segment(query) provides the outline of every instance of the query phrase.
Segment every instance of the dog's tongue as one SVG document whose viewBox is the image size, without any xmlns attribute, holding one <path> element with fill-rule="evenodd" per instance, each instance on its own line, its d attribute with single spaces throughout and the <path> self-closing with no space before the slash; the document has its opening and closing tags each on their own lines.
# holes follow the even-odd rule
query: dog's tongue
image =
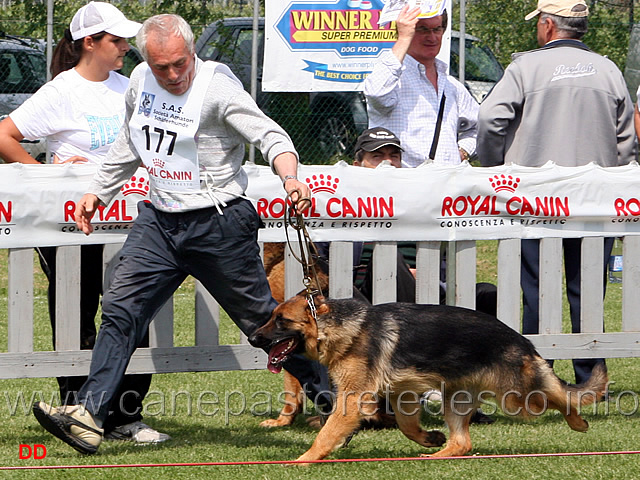
<svg viewBox="0 0 640 480">
<path fill-rule="evenodd" d="M 289 345 L 289 340 L 285 340 L 278 343 L 272 347 L 269 353 L 268 359 L 268 363 L 267 367 L 270 372 L 275 373 L 280 373 L 282 369 L 282 366 L 279 360 L 281 354 L 288 349 Z"/>
<path fill-rule="evenodd" d="M 281 364 L 278 364 L 276 365 L 269 362 L 267 366 L 268 370 L 272 373 L 276 373 L 276 374 L 281 372 L 282 368 Z"/>
</svg>

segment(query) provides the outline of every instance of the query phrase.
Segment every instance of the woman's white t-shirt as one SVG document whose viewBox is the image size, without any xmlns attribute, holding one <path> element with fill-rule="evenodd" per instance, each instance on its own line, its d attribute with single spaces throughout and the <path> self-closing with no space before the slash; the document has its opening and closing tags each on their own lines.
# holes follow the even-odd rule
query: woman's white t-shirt
<svg viewBox="0 0 640 480">
<path fill-rule="evenodd" d="M 101 82 L 89 81 L 77 73 L 74 68 L 61 73 L 41 88 L 9 116 L 25 139 L 30 140 L 46 137 L 51 152 L 62 161 L 77 155 L 87 158 L 90 163 L 100 163 L 114 141 L 124 121 L 125 111 L 124 93 L 128 84 L 128 78 L 114 72 L 110 72 L 109 78 Z"/>
</svg>

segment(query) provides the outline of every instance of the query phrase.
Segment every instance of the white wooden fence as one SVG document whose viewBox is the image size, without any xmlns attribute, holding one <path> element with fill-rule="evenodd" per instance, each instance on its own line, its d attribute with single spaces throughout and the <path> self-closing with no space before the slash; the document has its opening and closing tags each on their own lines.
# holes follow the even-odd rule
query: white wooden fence
<svg viewBox="0 0 640 480">
<path fill-rule="evenodd" d="M 640 295 L 637 290 L 640 283 L 640 237 L 628 236 L 623 240 L 622 327 L 618 332 L 603 332 L 602 263 L 603 239 L 596 237 L 583 238 L 582 281 L 582 334 L 562 334 L 562 255 L 561 238 L 548 238 L 541 240 L 540 335 L 528 335 L 543 357 L 559 359 L 600 357 L 640 357 Z M 80 271 L 78 246 L 58 247 L 56 347 L 51 351 L 34 351 L 33 248 L 9 249 L 8 274 L 8 341 L 5 349 L 0 344 L 0 378 L 24 378 L 87 374 L 92 351 L 80 350 L 79 339 L 80 311 L 78 298 Z M 194 301 L 195 341 L 193 346 L 173 346 L 173 303 L 169 301 L 150 326 L 150 348 L 138 348 L 128 368 L 128 373 L 152 373 L 260 369 L 266 366 L 266 354 L 248 345 L 243 338 L 237 345 L 221 345 L 218 340 L 219 306 L 197 281 Z M 498 317 L 513 329 L 520 330 L 520 239 L 503 239 L 498 244 Z M 449 258 L 455 258 L 448 273 L 449 285 L 456 284 L 450 303 L 473 308 L 475 303 L 476 259 L 475 241 L 463 241 L 448 244 Z M 440 242 L 418 242 L 416 259 L 417 273 L 416 300 L 420 303 L 437 303 L 439 298 Z M 379 241 L 374 248 L 374 304 L 395 301 L 396 243 Z M 351 297 L 353 247 L 347 242 L 332 242 L 330 258 L 330 296 L 337 298 Z M 291 255 L 287 253 L 285 294 L 290 297 L 302 289 L 302 270 Z M 120 245 L 106 245 L 105 262 L 110 265 Z"/>
</svg>

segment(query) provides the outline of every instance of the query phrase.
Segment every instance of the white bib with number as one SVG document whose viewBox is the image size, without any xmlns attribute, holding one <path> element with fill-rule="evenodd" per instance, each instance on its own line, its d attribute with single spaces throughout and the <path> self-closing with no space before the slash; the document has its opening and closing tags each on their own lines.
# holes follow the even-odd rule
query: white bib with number
<svg viewBox="0 0 640 480">
<path fill-rule="evenodd" d="M 173 95 L 161 87 L 157 82 L 148 65 L 144 65 L 135 106 L 129 125 L 131 139 L 149 174 L 149 178 L 153 188 L 173 192 L 200 192 L 200 177 L 196 138 L 200 120 L 201 109 L 205 94 L 217 65 L 211 62 L 204 62 L 197 74 L 189 90 L 180 96 Z"/>
</svg>

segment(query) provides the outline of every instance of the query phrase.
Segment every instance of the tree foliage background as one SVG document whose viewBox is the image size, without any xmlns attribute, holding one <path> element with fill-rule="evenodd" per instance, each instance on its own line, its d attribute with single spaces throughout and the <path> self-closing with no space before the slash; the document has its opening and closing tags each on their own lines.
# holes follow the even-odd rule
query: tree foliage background
<svg viewBox="0 0 640 480">
<path fill-rule="evenodd" d="M 480 38 L 491 48 L 504 66 L 508 65 L 512 53 L 537 48 L 535 21 L 524 22 L 524 16 L 536 8 L 537 0 L 466 0 L 466 24 L 467 32 Z M 623 70 L 625 64 L 630 28 L 634 21 L 635 8 L 634 0 L 587 0 L 590 8 L 589 30 L 584 40 L 593 50 L 610 58 Z M 126 16 L 134 20 L 141 21 L 156 13 L 178 13 L 190 23 L 197 37 L 203 26 L 224 16 L 237 16 L 252 15 L 252 0 L 157 0 L 153 2 L 140 2 L 136 0 L 123 0 L 116 3 Z M 41 38 L 46 38 L 46 2 L 31 0 L 4 0 L 0 9 L 0 30 L 10 34 Z M 85 4 L 86 0 L 54 0 L 54 39 L 60 38 L 76 10 Z M 459 29 L 459 0 L 454 0 L 453 27 Z"/>
<path fill-rule="evenodd" d="M 158 0 L 141 2 L 137 0 L 112 1 L 129 19 L 141 22 L 153 15 L 161 13 L 175 13 L 180 15 L 190 23 L 197 38 L 203 27 L 210 23 L 226 16 L 251 16 L 253 12 L 252 0 Z M 0 30 L 8 34 L 19 35 L 35 38 L 46 38 L 47 5 L 45 0 L 4 0 L 0 9 Z M 54 40 L 62 37 L 64 30 L 77 10 L 88 2 L 88 0 L 54 0 L 54 9 L 53 34 Z"/>
<path fill-rule="evenodd" d="M 322 111 L 312 113 L 308 95 L 297 93 L 279 93 L 270 95 L 268 110 L 270 115 L 290 133 L 305 163 L 333 163 L 350 155 L 358 133 L 348 110 L 334 105 L 323 105 Z M 478 37 L 492 49 L 505 68 L 509 64 L 512 53 L 537 48 L 535 20 L 524 21 L 525 15 L 536 8 L 537 0 L 466 0 L 466 32 Z M 253 0 L 112 0 L 128 18 L 141 22 L 150 16 L 160 13 L 178 13 L 191 24 L 197 39 L 205 26 L 224 17 L 253 15 Z M 609 57 L 623 70 L 626 62 L 630 28 L 634 21 L 634 0 L 587 0 L 590 10 L 589 31 L 584 40 L 595 51 Z M 46 38 L 47 26 L 46 0 L 0 0 L 0 31 L 40 39 Z M 53 37 L 59 39 L 76 11 L 89 0 L 54 0 Z M 454 29 L 460 29 L 460 0 L 453 0 L 452 20 Z M 636 99 L 635 92 L 640 74 L 633 78 L 632 98 Z M 265 0 L 261 0 L 262 14 Z"/>
<path fill-rule="evenodd" d="M 524 16 L 536 8 L 537 0 L 466 0 L 466 32 L 478 37 L 493 50 L 503 66 L 509 65 L 511 53 L 537 48 L 535 20 L 525 21 Z M 634 20 L 634 0 L 587 0 L 590 9 L 589 22 L 589 30 L 583 40 L 592 50 L 607 56 L 624 70 L 629 40 L 629 33 Z M 454 0 L 453 28 L 458 29 L 460 24 L 459 7 L 459 0 Z"/>
</svg>

